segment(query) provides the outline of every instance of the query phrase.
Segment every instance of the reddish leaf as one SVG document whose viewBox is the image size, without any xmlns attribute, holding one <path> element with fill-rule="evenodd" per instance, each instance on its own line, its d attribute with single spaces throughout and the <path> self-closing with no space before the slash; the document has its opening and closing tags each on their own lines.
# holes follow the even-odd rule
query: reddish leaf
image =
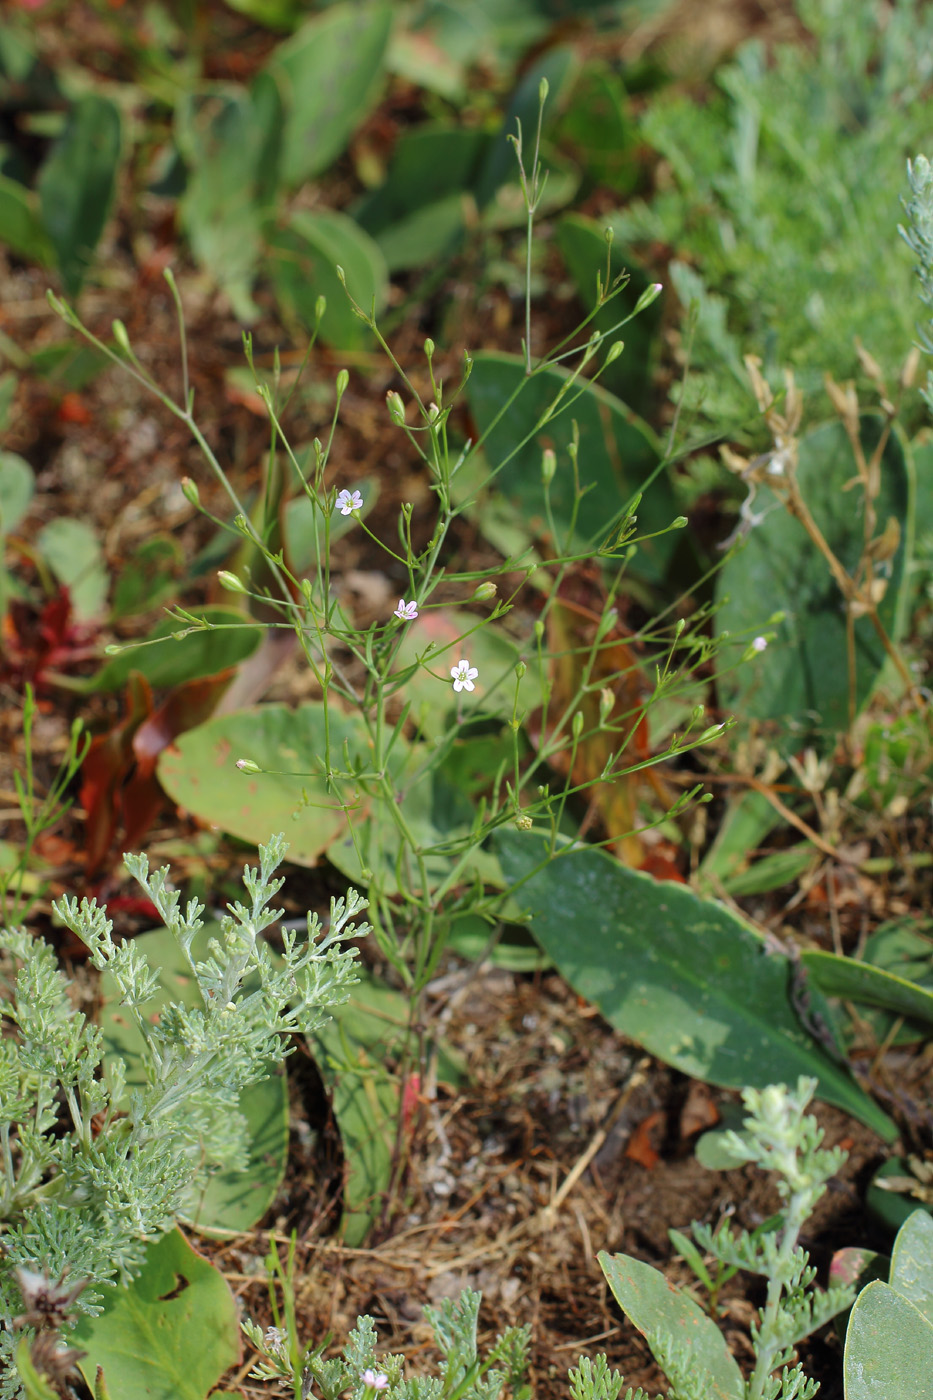
<svg viewBox="0 0 933 1400">
<path fill-rule="evenodd" d="M 660 1131 L 664 1123 L 664 1113 L 659 1110 L 650 1114 L 635 1127 L 626 1146 L 625 1156 L 650 1170 L 654 1169 L 660 1159 L 656 1144 L 660 1136 Z"/>
<path fill-rule="evenodd" d="M 107 734 L 94 737 L 82 767 L 82 780 L 80 800 L 85 810 L 86 845 L 85 856 L 86 869 L 89 874 L 100 868 L 112 847 L 122 812 L 122 789 L 135 762 L 132 746 L 134 736 L 146 717 L 152 713 L 152 690 L 143 675 L 133 672 L 125 694 L 125 716 L 122 722 Z"/>
<path fill-rule="evenodd" d="M 96 654 L 96 649 L 88 644 L 92 634 L 91 629 L 73 623 L 69 590 L 64 585 L 39 608 L 22 599 L 12 598 L 0 624 L 2 655 L 0 659 L 0 678 L 21 691 L 28 682 L 40 693 L 47 691 L 50 678 L 47 673 L 53 669 L 64 670 Z"/>
<path fill-rule="evenodd" d="M 719 1121 L 720 1115 L 709 1086 L 699 1081 L 692 1081 L 680 1115 L 679 1129 L 682 1140 L 690 1138 L 703 1130 L 713 1127 Z"/>
<path fill-rule="evenodd" d="M 60 422 L 87 426 L 92 420 L 92 414 L 79 394 L 75 392 L 67 392 L 63 397 L 58 407 L 57 416 Z"/>
</svg>

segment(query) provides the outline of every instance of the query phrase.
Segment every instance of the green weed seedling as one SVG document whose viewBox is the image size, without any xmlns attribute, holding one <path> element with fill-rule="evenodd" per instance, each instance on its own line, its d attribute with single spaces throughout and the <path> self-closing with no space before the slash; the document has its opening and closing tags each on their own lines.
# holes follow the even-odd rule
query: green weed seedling
<svg viewBox="0 0 933 1400">
<path fill-rule="evenodd" d="M 126 857 L 127 867 L 152 901 L 183 955 L 198 995 L 194 1005 L 165 999 L 156 1022 L 149 1017 L 161 980 L 134 942 L 114 943 L 105 908 L 66 897 L 55 906 L 60 919 L 88 948 L 92 965 L 119 986 L 123 1016 L 134 1024 L 142 1046 L 137 1066 L 111 1051 L 101 1029 L 75 1009 L 51 948 L 21 927 L 0 934 L 0 1200 L 4 1247 L 0 1263 L 0 1396 L 17 1395 L 18 1383 L 11 1361 L 19 1329 L 28 1337 L 49 1312 L 29 1305 L 29 1296 L 55 1297 L 57 1321 L 74 1311 L 96 1318 L 92 1327 L 104 1327 L 125 1293 L 109 1285 L 127 1284 L 145 1268 L 149 1274 L 196 1267 L 172 1252 L 188 1248 L 169 1233 L 215 1167 L 241 1167 L 247 1158 L 246 1121 L 238 1106 L 240 1095 L 288 1053 L 291 1036 L 316 1031 L 355 981 L 355 950 L 343 945 L 369 929 L 351 922 L 366 904 L 354 891 L 332 903 L 328 933 L 309 914 L 306 938 L 285 930 L 282 953 L 275 957 L 262 935 L 281 915 L 269 906 L 284 882 L 274 875 L 288 848 L 280 836 L 261 847 L 259 868 L 243 870 L 247 902 L 232 904 L 202 961 L 192 954 L 204 907 L 192 899 L 183 911 L 166 868 L 150 873 L 145 857 Z M 172 1264 L 147 1255 L 146 1241 L 161 1238 L 158 1249 L 170 1250 Z"/>
<path fill-rule="evenodd" d="M 691 1228 L 698 1248 L 724 1268 L 746 1270 L 764 1277 L 767 1297 L 751 1328 L 755 1359 L 752 1374 L 746 1381 L 717 1326 L 685 1290 L 671 1287 L 659 1271 L 627 1255 L 600 1253 L 600 1265 L 621 1308 L 646 1338 L 657 1361 L 669 1378 L 671 1400 L 810 1400 L 818 1388 L 794 1361 L 794 1350 L 801 1341 L 853 1303 L 854 1288 L 835 1284 L 824 1290 L 813 1287 L 816 1273 L 799 1241 L 800 1232 L 830 1180 L 845 1159 L 845 1152 L 821 1148 L 822 1131 L 805 1111 L 817 1085 L 802 1077 L 793 1091 L 780 1084 L 743 1092 L 748 1115 L 742 1131 L 719 1134 L 719 1167 L 752 1163 L 775 1174 L 782 1203 L 779 1223 L 768 1231 L 735 1231 L 726 1221 L 717 1231 L 696 1222 Z"/>
</svg>

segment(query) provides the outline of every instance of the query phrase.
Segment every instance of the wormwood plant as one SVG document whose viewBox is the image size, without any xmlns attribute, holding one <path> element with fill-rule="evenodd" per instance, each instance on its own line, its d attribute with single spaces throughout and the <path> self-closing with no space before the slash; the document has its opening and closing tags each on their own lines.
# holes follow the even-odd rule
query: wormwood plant
<svg viewBox="0 0 933 1400">
<path fill-rule="evenodd" d="M 741 1400 L 812 1400 L 820 1385 L 806 1377 L 793 1355 L 800 1342 L 851 1304 L 856 1292 L 851 1286 L 834 1284 L 825 1290 L 814 1287 L 816 1272 L 799 1240 L 804 1224 L 847 1155 L 842 1150 L 822 1148 L 823 1133 L 812 1115 L 805 1114 L 818 1082 L 801 1076 L 794 1090 L 782 1085 L 742 1091 L 748 1114 L 741 1132 L 728 1131 L 720 1136 L 717 1167 L 751 1163 L 775 1174 L 782 1207 L 771 1228 L 753 1232 L 734 1230 L 727 1220 L 716 1231 L 699 1222 L 690 1227 L 700 1252 L 687 1250 L 684 1255 L 702 1282 L 709 1283 L 711 1258 L 724 1268 L 758 1273 L 766 1282 L 766 1298 L 750 1330 L 755 1359 L 751 1377 L 744 1379 L 719 1329 L 684 1290 L 670 1288 L 662 1274 L 628 1255 L 602 1253 L 599 1260 L 619 1304 L 643 1334 L 670 1382 L 670 1400 L 706 1400 L 713 1394 Z"/>
<path fill-rule="evenodd" d="M 22 928 L 3 930 L 0 944 L 0 1227 L 3 1236 L 0 1263 L 0 1396 L 16 1395 L 19 1384 L 10 1364 L 17 1318 L 22 1322 L 39 1278 L 51 1293 L 75 1291 L 68 1303 L 90 1314 L 100 1311 L 103 1285 L 130 1280 L 141 1264 L 146 1240 L 170 1230 L 213 1168 L 242 1166 L 246 1157 L 245 1122 L 237 1107 L 240 1091 L 266 1076 L 269 1063 L 289 1054 L 289 1038 L 318 1029 L 355 980 L 355 950 L 342 945 L 370 930 L 351 922 L 366 904 L 354 891 L 332 902 L 329 930 L 323 936 L 317 916 L 308 915 L 306 938 L 284 929 L 281 953 L 274 954 L 262 935 L 282 914 L 270 906 L 284 882 L 274 876 L 288 846 L 277 836 L 260 849 L 259 868 L 244 868 L 245 902 L 232 903 L 202 958 L 194 952 L 204 906 L 191 899 L 183 910 L 166 868 L 150 873 L 145 856 L 126 856 L 126 866 L 153 903 L 184 954 L 201 1001 L 192 1008 L 169 1002 L 153 1025 L 149 1011 L 159 989 L 159 976 L 133 942 L 114 942 L 111 922 L 97 902 L 64 897 L 55 907 L 62 922 L 87 946 L 93 968 L 110 974 L 120 990 L 122 1007 L 142 1036 L 141 1063 L 132 1067 L 137 1088 L 127 1089 L 128 1064 L 107 1051 L 101 1030 L 76 1009 L 51 947 Z"/>
<path fill-rule="evenodd" d="M 670 1400 L 811 1400 L 819 1388 L 794 1361 L 795 1349 L 801 1341 L 853 1303 L 855 1289 L 848 1285 L 814 1288 L 816 1273 L 799 1241 L 802 1229 L 846 1153 L 822 1148 L 822 1131 L 807 1110 L 817 1080 L 801 1078 L 793 1091 L 780 1084 L 742 1092 L 748 1114 L 742 1131 L 717 1135 L 718 1167 L 749 1163 L 775 1174 L 782 1205 L 779 1214 L 756 1232 L 734 1231 L 727 1222 L 715 1230 L 698 1222 L 691 1226 L 695 1242 L 682 1252 L 702 1283 L 709 1284 L 713 1259 L 726 1271 L 747 1270 L 766 1280 L 766 1298 L 751 1328 L 755 1362 L 750 1377 L 744 1378 L 720 1330 L 686 1291 L 672 1287 L 660 1272 L 628 1255 L 600 1253 L 599 1261 L 619 1305 L 645 1337 L 670 1383 Z M 524 1379 L 530 1338 L 528 1328 L 510 1328 L 500 1336 L 486 1358 L 479 1358 L 477 1326 L 481 1295 L 467 1288 L 456 1302 L 445 1300 L 439 1309 L 425 1308 L 442 1359 L 436 1375 L 406 1378 L 402 1356 L 376 1354 L 377 1334 L 372 1317 L 360 1317 L 340 1357 L 323 1359 L 325 1343 L 301 1342 L 295 1318 L 292 1253 L 285 1267 L 273 1249 L 270 1274 L 282 1294 L 281 1308 L 272 1288 L 273 1326 L 264 1331 L 248 1319 L 242 1328 L 260 1358 L 252 1374 L 256 1380 L 279 1380 L 291 1388 L 295 1400 L 307 1400 L 314 1386 L 326 1400 L 348 1393 L 355 1400 L 372 1400 L 381 1391 L 391 1400 L 498 1400 L 506 1386 L 517 1400 L 530 1394 Z M 618 1400 L 625 1382 L 601 1354 L 592 1360 L 583 1356 L 570 1374 L 571 1400 Z M 626 1400 L 648 1400 L 641 1388 L 626 1391 Z"/>
</svg>

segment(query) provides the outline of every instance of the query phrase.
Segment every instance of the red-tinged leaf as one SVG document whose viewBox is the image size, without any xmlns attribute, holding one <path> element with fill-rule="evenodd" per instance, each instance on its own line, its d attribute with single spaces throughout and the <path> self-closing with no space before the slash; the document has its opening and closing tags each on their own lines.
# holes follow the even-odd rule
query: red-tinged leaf
<svg viewBox="0 0 933 1400">
<path fill-rule="evenodd" d="M 130 849 L 136 849 L 155 820 L 165 801 L 165 794 L 155 775 L 159 754 L 182 733 L 197 726 L 210 717 L 234 674 L 234 669 L 230 668 L 215 676 L 193 681 L 172 690 L 160 706 L 142 722 L 132 738 L 132 749 L 137 766 L 122 790 L 123 843 Z"/>
<path fill-rule="evenodd" d="M 720 1113 L 709 1087 L 700 1081 L 695 1080 L 691 1082 L 680 1116 L 679 1126 L 681 1139 L 685 1140 L 693 1137 L 700 1132 L 710 1128 L 720 1121 Z"/>
<path fill-rule="evenodd" d="M 645 846 L 643 857 L 638 868 L 660 881 L 673 881 L 686 884 L 686 880 L 675 860 L 676 848 L 671 842 L 656 846 Z"/>
<path fill-rule="evenodd" d="M 91 633 L 88 627 L 74 624 L 69 590 L 63 584 L 57 593 L 47 600 L 39 610 L 24 599 L 12 598 L 2 619 L 2 661 L 0 665 L 0 677 L 20 690 L 29 682 L 40 693 L 48 690 L 50 670 L 64 670 L 96 653 L 88 644 Z"/>
<path fill-rule="evenodd" d="M 132 746 L 139 774 L 148 778 L 154 774 L 159 754 L 181 734 L 204 722 L 212 714 L 235 673 L 235 668 L 230 668 L 214 676 L 192 681 L 173 689 L 162 703 L 140 726 L 133 737 Z"/>
<path fill-rule="evenodd" d="M 63 397 L 58 407 L 56 416 L 62 423 L 86 426 L 92 421 L 92 414 L 79 394 L 75 392 L 68 392 Z"/>
<path fill-rule="evenodd" d="M 95 737 L 82 766 L 81 803 L 85 810 L 86 847 L 85 856 L 86 871 L 90 874 L 101 866 L 112 846 L 122 811 L 121 792 L 129 777 L 135 761 L 132 745 L 133 739 L 139 727 L 152 711 L 152 697 L 150 685 L 139 673 L 132 673 L 124 702 L 126 711 L 123 721 L 107 734 Z"/>
<path fill-rule="evenodd" d="M 656 1144 L 659 1140 L 664 1122 L 664 1114 L 659 1110 L 650 1114 L 634 1128 L 625 1149 L 625 1156 L 650 1170 L 656 1167 L 660 1159 Z"/>
</svg>

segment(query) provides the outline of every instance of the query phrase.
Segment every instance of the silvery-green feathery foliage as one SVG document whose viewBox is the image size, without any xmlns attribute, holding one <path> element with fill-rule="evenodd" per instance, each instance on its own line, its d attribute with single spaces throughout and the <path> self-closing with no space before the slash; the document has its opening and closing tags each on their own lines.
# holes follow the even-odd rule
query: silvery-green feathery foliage
<svg viewBox="0 0 933 1400">
<path fill-rule="evenodd" d="M 324 1400 L 337 1400 L 346 1393 L 353 1400 L 373 1400 L 382 1391 L 389 1400 L 498 1400 L 507 1389 L 513 1400 L 527 1400 L 530 1392 L 525 1380 L 530 1338 L 529 1327 L 507 1328 L 484 1358 L 479 1355 L 477 1333 L 481 1293 L 466 1288 L 458 1300 L 444 1299 L 439 1308 L 426 1307 L 424 1311 L 442 1359 L 434 1376 L 404 1376 L 404 1355 L 376 1354 L 378 1338 L 372 1317 L 359 1316 L 340 1357 L 325 1360 L 312 1345 L 303 1348 L 287 1329 L 271 1328 L 265 1333 L 249 1320 L 243 1324 L 244 1333 L 263 1358 L 251 1374 L 258 1379 L 277 1378 L 292 1384 L 294 1394 L 305 1400 L 314 1385 Z M 616 1400 L 615 1396 L 593 1386 L 583 1388 L 578 1400 Z"/>
<path fill-rule="evenodd" d="M 25 1312 L 19 1270 L 86 1285 L 74 1305 L 85 1312 L 99 1311 L 102 1285 L 131 1278 L 140 1265 L 145 1242 L 173 1227 L 192 1191 L 212 1168 L 241 1165 L 246 1158 L 245 1124 L 236 1107 L 241 1090 L 265 1076 L 269 1062 L 289 1054 L 289 1038 L 313 1032 L 327 1019 L 328 1010 L 344 1001 L 355 978 L 355 949 L 343 945 L 370 930 L 351 922 L 367 903 L 353 891 L 333 902 L 326 936 L 316 916 L 308 915 L 306 938 L 283 930 L 283 951 L 274 953 L 262 935 L 282 914 L 270 906 L 284 881 L 273 877 L 288 848 L 282 836 L 261 847 L 259 869 L 244 869 L 245 903 L 231 904 L 202 962 L 191 954 L 204 906 L 191 899 L 183 910 L 166 868 L 150 873 L 145 856 L 124 859 L 182 949 L 201 997 L 197 1006 L 163 1005 L 155 1024 L 147 1013 L 160 989 L 159 976 L 133 942 L 114 942 L 111 922 L 97 902 L 64 898 L 55 907 L 63 923 L 87 946 L 94 969 L 110 973 L 121 993 L 121 1004 L 144 1038 L 143 1064 L 134 1071 L 140 1086 L 128 1091 L 126 1064 L 105 1052 L 101 1030 L 75 1008 L 52 949 L 20 927 L 0 933 L 0 1225 L 4 1247 L 0 1262 L 0 1397 L 19 1393 L 10 1365 L 15 1319 Z"/>
<path fill-rule="evenodd" d="M 741 1133 L 726 1133 L 723 1146 L 736 1163 L 749 1162 L 776 1174 L 778 1191 L 783 1203 L 776 1230 L 763 1232 L 732 1231 L 727 1224 L 716 1231 L 698 1223 L 691 1228 L 698 1245 L 719 1261 L 763 1275 L 768 1282 L 765 1303 L 751 1329 L 756 1362 L 746 1389 L 746 1400 L 810 1400 L 819 1387 L 791 1363 L 797 1344 L 852 1303 L 855 1293 L 851 1287 L 834 1285 L 824 1291 L 813 1287 L 816 1270 L 810 1266 L 807 1252 L 797 1244 L 803 1226 L 846 1157 L 844 1150 L 822 1148 L 823 1133 L 813 1116 L 805 1112 L 817 1087 L 817 1080 L 801 1077 L 793 1091 L 780 1084 L 742 1092 L 748 1114 Z M 679 1398 L 692 1400 L 692 1390 L 674 1387 Z"/>
<path fill-rule="evenodd" d="M 916 270 L 919 283 L 919 299 L 933 311 L 933 167 L 925 156 L 920 155 L 906 164 L 911 197 L 903 201 L 908 218 L 908 226 L 898 225 L 901 236 L 918 259 Z M 920 347 L 928 354 L 933 354 L 933 316 L 931 316 L 928 330 L 917 328 Z M 926 388 L 922 392 L 928 408 L 933 412 L 933 373 L 928 372 Z"/>
</svg>

